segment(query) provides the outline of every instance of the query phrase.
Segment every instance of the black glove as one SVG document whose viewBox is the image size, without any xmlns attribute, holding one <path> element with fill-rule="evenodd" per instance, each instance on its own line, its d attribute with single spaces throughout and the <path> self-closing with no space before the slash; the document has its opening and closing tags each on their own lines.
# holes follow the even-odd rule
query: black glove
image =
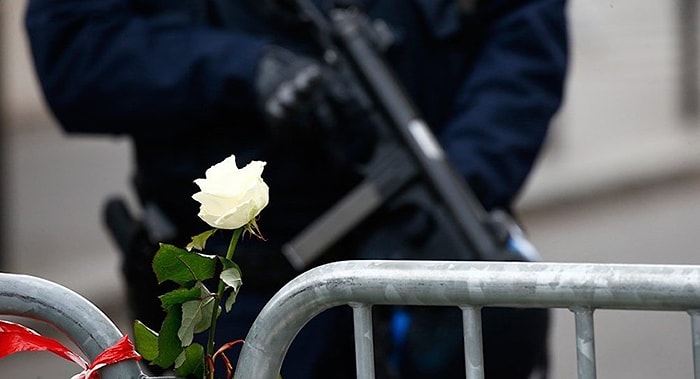
<svg viewBox="0 0 700 379">
<path fill-rule="evenodd" d="M 277 47 L 270 47 L 261 59 L 255 81 L 255 86 L 259 99 L 260 108 L 267 122 L 278 132 L 284 132 L 283 128 L 287 128 L 294 123 L 303 128 L 311 127 L 307 119 L 318 118 L 322 115 L 316 115 L 318 108 L 327 108 L 327 95 L 324 87 L 321 64 L 317 61 L 308 57 L 295 54 L 288 50 Z M 323 119 L 314 121 L 329 121 Z M 323 117 L 331 117 L 324 114 Z"/>
<path fill-rule="evenodd" d="M 280 47 L 270 47 L 261 59 L 255 81 L 255 86 L 259 99 L 260 109 L 274 136 L 286 140 L 290 139 L 304 142 L 308 145 L 323 146 L 337 159 L 343 161 L 361 161 L 367 158 L 376 139 L 373 128 L 365 118 L 367 114 L 366 106 L 358 103 L 356 94 L 352 92 L 352 86 L 339 75 L 315 59 L 297 54 Z"/>
</svg>

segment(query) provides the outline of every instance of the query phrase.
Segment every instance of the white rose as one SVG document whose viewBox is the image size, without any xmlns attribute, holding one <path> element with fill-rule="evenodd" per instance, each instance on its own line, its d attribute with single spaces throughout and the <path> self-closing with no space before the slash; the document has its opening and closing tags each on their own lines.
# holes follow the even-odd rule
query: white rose
<svg viewBox="0 0 700 379">
<path fill-rule="evenodd" d="M 201 204 L 198 216 L 210 226 L 220 229 L 236 229 L 255 221 L 256 217 L 269 202 L 269 189 L 261 176 L 266 163 L 261 161 L 253 161 L 241 169 L 237 167 L 234 154 L 221 162 L 209 168 L 205 174 L 205 179 L 196 179 L 195 182 L 201 190 L 191 197 Z"/>
</svg>

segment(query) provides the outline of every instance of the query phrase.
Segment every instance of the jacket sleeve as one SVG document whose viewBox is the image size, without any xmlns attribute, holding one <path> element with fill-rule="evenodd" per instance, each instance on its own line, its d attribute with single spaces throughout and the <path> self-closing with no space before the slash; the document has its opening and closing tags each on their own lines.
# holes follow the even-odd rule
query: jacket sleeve
<svg viewBox="0 0 700 379">
<path fill-rule="evenodd" d="M 72 132 L 144 135 L 185 134 L 188 130 L 213 119 L 226 119 L 233 110 L 252 109 L 255 100 L 252 85 L 255 68 L 265 42 L 251 37 L 194 23 L 184 17 L 154 17 L 137 11 L 132 0 L 29 0 L 25 21 L 37 73 L 48 105 L 64 128 Z"/>
<path fill-rule="evenodd" d="M 468 78 L 463 82 L 453 105 L 452 117 L 439 136 L 449 157 L 487 208 L 498 207 L 508 208 L 522 186 L 542 146 L 551 119 L 561 105 L 568 58 L 568 41 L 565 11 L 565 0 L 537 0 L 533 1 L 485 1 L 481 16 L 486 25 L 484 43 Z"/>
</svg>

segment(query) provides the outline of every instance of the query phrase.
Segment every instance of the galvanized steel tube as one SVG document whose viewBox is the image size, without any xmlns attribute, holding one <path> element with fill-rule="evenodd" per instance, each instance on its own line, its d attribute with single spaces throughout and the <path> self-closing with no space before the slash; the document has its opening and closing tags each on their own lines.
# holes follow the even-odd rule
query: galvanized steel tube
<svg viewBox="0 0 700 379">
<path fill-rule="evenodd" d="M 92 303 L 80 295 L 58 284 L 42 279 L 31 276 L 14 274 L 0 273 L 0 315 L 7 315 L 18 316 L 43 321 L 54 326 L 72 340 L 82 351 L 91 360 L 107 348 L 118 342 L 123 335 L 110 319 Z M 102 369 L 103 378 L 135 379 L 144 377 L 136 361 L 128 360 Z"/>
<path fill-rule="evenodd" d="M 677 310 L 700 309 L 700 266 L 661 265 L 587 264 L 561 263 L 418 261 L 345 261 L 327 264 L 308 271 L 287 284 L 268 302 L 249 332 L 239 360 L 236 376 L 240 379 L 276 379 L 283 357 L 297 332 L 307 321 L 328 308 L 348 303 L 456 306 L 465 305 L 558 308 L 587 307 L 591 308 Z"/>
<path fill-rule="evenodd" d="M 693 309 L 688 312 L 691 318 L 691 329 L 693 358 L 694 378 L 700 378 L 700 309 Z"/>
<path fill-rule="evenodd" d="M 483 347 L 482 332 L 481 307 L 469 306 L 462 306 L 463 317 L 465 366 L 467 379 L 484 379 L 484 374 Z"/>
<path fill-rule="evenodd" d="M 595 379 L 597 375 L 596 368 L 595 341 L 593 310 L 587 307 L 576 306 L 571 309 L 575 316 L 575 327 L 577 355 L 577 370 L 579 379 Z"/>
<path fill-rule="evenodd" d="M 356 362 L 357 376 L 369 379 L 374 379 L 375 370 L 374 361 L 372 314 L 372 306 L 367 304 L 355 303 L 349 304 L 353 309 L 354 331 L 356 354 Z"/>
</svg>

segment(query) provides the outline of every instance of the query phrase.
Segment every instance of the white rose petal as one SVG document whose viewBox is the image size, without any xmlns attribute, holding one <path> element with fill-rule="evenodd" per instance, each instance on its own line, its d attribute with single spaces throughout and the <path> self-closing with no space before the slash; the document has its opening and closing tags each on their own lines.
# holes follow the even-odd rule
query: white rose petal
<svg viewBox="0 0 700 379">
<path fill-rule="evenodd" d="M 192 196 L 200 205 L 199 217 L 212 227 L 222 229 L 237 229 L 253 221 L 262 210 L 269 203 L 269 188 L 262 178 L 262 173 L 266 163 L 261 161 L 253 161 L 241 169 L 237 168 L 235 156 L 232 155 L 221 162 L 209 168 L 205 173 L 205 178 L 194 180 L 201 190 Z"/>
</svg>

